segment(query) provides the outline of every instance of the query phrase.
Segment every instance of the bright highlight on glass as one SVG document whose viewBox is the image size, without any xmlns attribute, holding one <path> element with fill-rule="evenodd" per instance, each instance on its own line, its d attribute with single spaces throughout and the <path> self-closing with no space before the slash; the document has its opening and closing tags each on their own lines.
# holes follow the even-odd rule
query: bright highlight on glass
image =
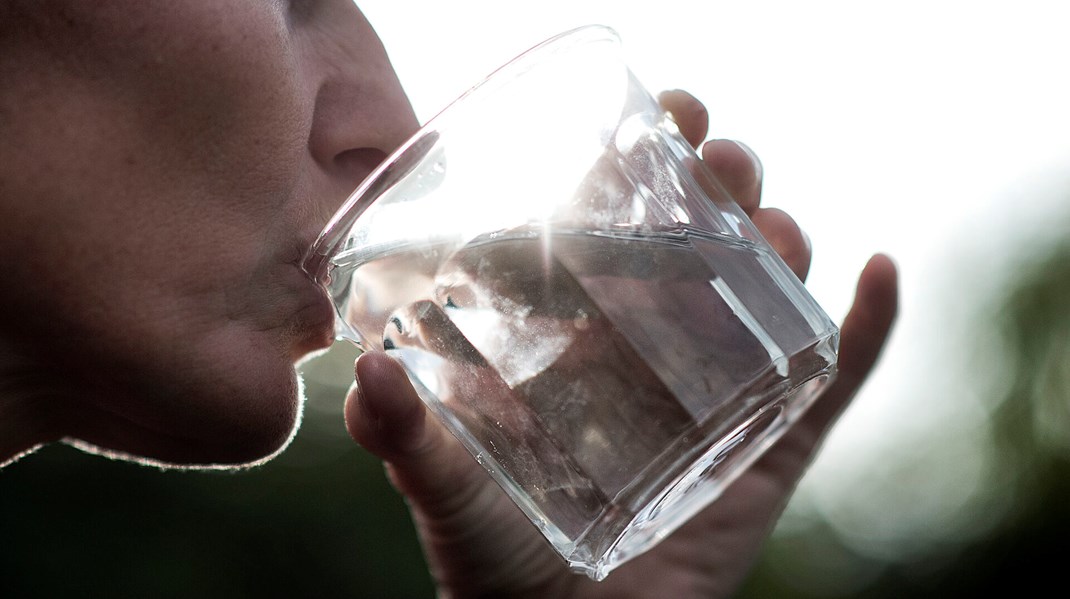
<svg viewBox="0 0 1070 599">
<path fill-rule="evenodd" d="M 623 64 L 617 35 L 605 27 L 586 27 L 555 37 L 511 62 L 437 116 L 363 183 L 324 231 L 307 256 L 305 270 L 328 289 L 338 309 L 338 334 L 366 350 L 386 350 L 402 363 L 423 400 L 488 471 L 573 568 L 599 580 L 622 563 L 652 547 L 720 494 L 812 401 L 835 370 L 838 330 L 703 165 L 668 117 Z"/>
</svg>

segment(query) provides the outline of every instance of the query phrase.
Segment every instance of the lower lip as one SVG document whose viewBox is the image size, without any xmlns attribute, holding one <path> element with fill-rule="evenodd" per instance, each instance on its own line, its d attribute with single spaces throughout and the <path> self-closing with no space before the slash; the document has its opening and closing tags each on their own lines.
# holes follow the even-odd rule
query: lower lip
<svg viewBox="0 0 1070 599">
<path fill-rule="evenodd" d="M 302 345 L 302 351 L 312 351 L 328 347 L 334 340 L 334 328 L 335 310 L 327 295 L 326 290 L 312 282 L 303 272 L 298 271 L 303 280 L 303 285 L 300 292 L 301 306 L 293 315 L 293 320 L 295 332 Z"/>
</svg>

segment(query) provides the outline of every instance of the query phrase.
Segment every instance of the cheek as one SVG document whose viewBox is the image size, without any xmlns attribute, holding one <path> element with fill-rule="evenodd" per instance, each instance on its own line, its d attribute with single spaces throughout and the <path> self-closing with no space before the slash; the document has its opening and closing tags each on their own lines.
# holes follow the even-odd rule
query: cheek
<svg viewBox="0 0 1070 599">
<path fill-rule="evenodd" d="M 233 263 L 247 269 L 253 256 L 263 251 L 266 237 L 296 226 L 296 201 L 311 114 L 283 19 L 265 2 L 247 2 L 248 14 L 227 14 L 214 3 L 193 3 L 166 9 L 137 2 L 75 16 L 79 28 L 66 61 L 56 61 L 55 68 L 21 74 L 22 90 L 12 91 L 21 116 L 5 134 L 7 147 L 20 149 L 0 165 L 5 191 L 24 199 L 11 229 L 12 250 L 23 246 L 28 261 L 40 257 L 45 274 L 73 256 L 87 268 L 101 266 L 104 279 L 181 279 L 210 278 Z"/>
<path fill-rule="evenodd" d="M 267 8 L 241 17 L 213 14 L 215 3 L 175 4 L 167 32 L 151 21 L 158 6 L 132 2 L 127 13 L 109 23 L 95 22 L 83 39 L 110 40 L 87 54 L 80 74 L 45 72 L 33 74 L 34 94 L 24 105 L 30 108 L 4 144 L 21 149 L 17 159 L 0 166 L 4 188 L 23 200 L 17 216 L 0 225 L 0 248 L 11 260 L 0 295 L 7 312 L 3 330 L 13 330 L 65 379 L 71 394 L 94 406 L 80 426 L 87 441 L 111 448 L 170 461 L 245 461 L 271 452 L 289 437 L 297 412 L 292 358 L 279 332 L 265 329 L 228 309 L 228 295 L 250 295 L 263 284 L 250 278 L 265 263 L 292 249 L 285 238 L 304 219 L 298 196 L 311 114 L 288 43 L 285 24 Z M 275 3 L 249 2 L 240 6 L 265 7 Z"/>
<path fill-rule="evenodd" d="M 177 345 L 165 349 L 146 344 L 141 349 L 142 360 L 117 358 L 129 352 L 113 352 L 110 364 L 81 364 L 92 369 L 76 377 L 85 382 L 80 388 L 81 406 L 74 413 L 68 435 L 97 447 L 170 464 L 239 464 L 255 461 L 276 453 L 293 437 L 300 414 L 299 390 L 295 370 L 270 339 L 223 331 L 195 346 Z"/>
<path fill-rule="evenodd" d="M 114 36 L 121 40 L 94 53 L 93 75 L 83 82 L 92 95 L 100 99 L 102 131 L 90 139 L 112 142 L 102 155 L 111 158 L 110 173 L 124 173 L 126 192 L 113 199 L 133 218 L 140 217 L 141 222 L 167 224 L 174 234 L 164 238 L 187 250 L 205 238 L 236 243 L 263 231 L 291 201 L 299 184 L 302 154 L 306 151 L 312 112 L 287 24 L 273 2 L 183 3 L 161 15 L 159 7 L 136 2 L 115 22 L 100 24 L 96 29 L 124 28 Z M 91 151 L 92 164 L 99 165 L 98 152 Z M 226 251 L 227 245 L 220 244 L 216 251 Z"/>
</svg>

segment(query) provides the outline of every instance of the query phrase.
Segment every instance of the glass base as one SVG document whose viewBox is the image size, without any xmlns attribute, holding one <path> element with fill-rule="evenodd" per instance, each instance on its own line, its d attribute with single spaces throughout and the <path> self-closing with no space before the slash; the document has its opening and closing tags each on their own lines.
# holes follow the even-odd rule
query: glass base
<svg viewBox="0 0 1070 599">
<path fill-rule="evenodd" d="M 650 549 L 718 498 L 730 484 L 773 444 L 807 410 L 835 375 L 831 372 L 823 372 L 791 390 L 781 393 L 728 433 L 717 440 L 656 496 L 630 521 L 599 559 L 568 559 L 570 568 L 595 580 L 602 580 L 615 568 Z"/>
</svg>

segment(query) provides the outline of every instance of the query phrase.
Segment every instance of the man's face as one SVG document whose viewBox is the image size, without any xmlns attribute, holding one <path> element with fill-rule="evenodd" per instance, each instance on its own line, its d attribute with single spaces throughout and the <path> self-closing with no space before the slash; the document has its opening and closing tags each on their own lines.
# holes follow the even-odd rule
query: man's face
<svg viewBox="0 0 1070 599">
<path fill-rule="evenodd" d="M 290 438 L 299 410 L 293 362 L 331 342 L 332 313 L 325 296 L 298 268 L 304 251 L 355 184 L 416 128 L 415 118 L 374 31 L 350 0 L 223 0 L 212 2 L 13 1 L 0 10 L 0 255 L 4 256 L 0 297 L 0 339 L 11 338 L 42 377 L 49 422 L 62 434 L 101 448 L 172 463 L 241 463 L 273 453 Z"/>
</svg>

